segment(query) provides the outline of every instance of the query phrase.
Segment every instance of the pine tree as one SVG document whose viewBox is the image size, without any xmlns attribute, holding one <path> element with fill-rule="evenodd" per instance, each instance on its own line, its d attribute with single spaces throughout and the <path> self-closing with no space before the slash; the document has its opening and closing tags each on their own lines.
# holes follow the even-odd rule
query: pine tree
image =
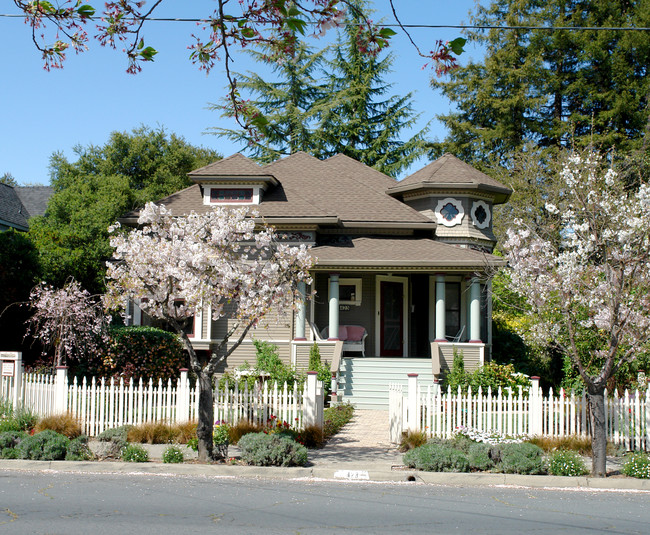
<svg viewBox="0 0 650 535">
<path fill-rule="evenodd" d="M 418 117 L 413 111 L 411 92 L 405 96 L 386 96 L 392 86 L 384 82 L 384 77 L 391 72 L 392 55 L 372 56 L 365 54 L 359 49 L 359 41 L 361 14 L 360 10 L 365 8 L 365 3 L 360 1 L 355 9 L 349 10 L 345 27 L 334 50 L 334 57 L 328 64 L 330 70 L 329 79 L 330 93 L 335 96 L 336 106 L 324 113 L 320 127 L 320 136 L 322 140 L 321 157 L 342 153 L 392 176 L 396 176 L 424 153 L 426 128 L 406 141 L 401 141 L 398 136 L 405 130 L 413 127 Z"/>
<path fill-rule="evenodd" d="M 458 111 L 438 117 L 450 128 L 446 141 L 433 146 L 432 157 L 447 151 L 478 165 L 485 165 L 490 161 L 507 162 L 509 155 L 518 152 L 527 143 L 534 143 L 543 148 L 593 144 L 605 149 L 631 150 L 640 144 L 648 119 L 648 95 L 650 83 L 646 76 L 646 67 L 650 58 L 650 42 L 644 32 L 581 30 L 577 31 L 525 29 L 507 30 L 493 29 L 472 31 L 469 38 L 488 48 L 485 57 L 481 62 L 473 62 L 453 73 L 448 81 L 434 80 L 432 85 L 450 99 Z M 650 2 L 644 0 L 631 2 L 602 0 L 553 0 L 549 2 L 530 0 L 495 0 L 487 7 L 478 7 L 472 19 L 472 24 L 486 26 L 647 27 L 650 22 Z"/>
<path fill-rule="evenodd" d="M 300 150 L 317 155 L 319 143 L 316 132 L 319 116 L 330 104 L 325 85 L 318 78 L 325 51 L 314 52 L 303 43 L 299 42 L 294 55 L 279 63 L 267 54 L 268 50 L 264 47 L 258 50 L 249 50 L 255 60 L 272 67 L 272 71 L 277 77 L 277 81 L 267 81 L 258 73 L 237 74 L 237 85 L 254 97 L 248 104 L 265 118 L 267 122 L 259 127 L 261 137 L 254 137 L 249 130 L 241 129 L 235 130 L 214 127 L 210 129 L 212 133 L 246 145 L 251 157 L 263 163 L 267 163 Z M 233 117 L 232 107 L 228 101 L 222 105 L 212 105 L 211 109 L 224 110 L 223 116 Z"/>
</svg>

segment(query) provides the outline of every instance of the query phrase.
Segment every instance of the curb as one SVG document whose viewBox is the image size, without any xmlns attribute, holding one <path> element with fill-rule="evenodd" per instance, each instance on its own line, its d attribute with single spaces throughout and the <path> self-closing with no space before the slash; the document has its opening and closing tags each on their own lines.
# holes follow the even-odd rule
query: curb
<svg viewBox="0 0 650 535">
<path fill-rule="evenodd" d="M 431 485 L 471 487 L 512 486 L 520 487 L 612 491 L 635 491 L 650 492 L 650 480 L 627 478 L 602 478 L 547 476 L 542 475 L 532 476 L 513 474 L 457 473 L 422 472 L 383 465 L 360 467 L 347 464 L 334 464 L 303 467 L 264 467 L 233 465 L 189 464 L 167 464 L 155 462 L 135 463 L 100 461 L 90 461 L 84 462 L 66 461 L 0 460 L 0 470 L 35 471 L 50 471 L 70 473 L 105 474 L 178 475 L 182 476 L 297 480 L 323 480 L 347 482 L 412 482 Z"/>
</svg>

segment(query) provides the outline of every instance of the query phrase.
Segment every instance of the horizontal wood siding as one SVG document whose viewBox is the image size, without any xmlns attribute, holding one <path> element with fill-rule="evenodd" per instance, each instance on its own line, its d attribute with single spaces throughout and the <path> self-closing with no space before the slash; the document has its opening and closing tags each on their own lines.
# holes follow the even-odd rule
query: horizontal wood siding
<svg viewBox="0 0 650 535">
<path fill-rule="evenodd" d="M 307 369 L 309 362 L 309 356 L 312 344 L 296 344 L 296 367 L 299 369 Z M 329 343 L 327 344 L 319 344 L 319 350 L 321 357 L 321 362 L 331 364 L 333 359 L 334 347 L 334 343 Z"/>
<path fill-rule="evenodd" d="M 251 339 L 242 342 L 242 344 L 228 357 L 226 362 L 221 364 L 218 369 L 218 373 L 220 374 L 226 371 L 231 372 L 242 365 L 247 362 L 253 368 L 256 364 L 256 349 Z M 290 342 L 273 342 L 277 347 L 277 351 L 283 363 L 288 365 L 291 363 L 290 352 Z"/>
<path fill-rule="evenodd" d="M 477 344 L 475 345 L 463 344 L 462 347 L 456 346 L 458 354 L 462 354 L 466 371 L 473 371 L 480 367 L 480 349 L 482 346 Z M 440 367 L 443 374 L 451 370 L 453 365 L 453 349 L 455 344 L 448 343 L 446 344 L 442 343 L 438 345 L 440 356 Z"/>
</svg>

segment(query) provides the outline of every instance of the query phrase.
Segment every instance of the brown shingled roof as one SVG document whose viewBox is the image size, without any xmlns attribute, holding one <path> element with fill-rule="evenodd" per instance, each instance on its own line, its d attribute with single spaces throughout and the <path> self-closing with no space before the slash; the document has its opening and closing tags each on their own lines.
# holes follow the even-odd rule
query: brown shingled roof
<svg viewBox="0 0 650 535">
<path fill-rule="evenodd" d="M 453 188 L 484 189 L 499 194 L 495 202 L 505 202 L 512 192 L 509 188 L 459 159 L 451 154 L 447 153 L 438 159 L 389 188 L 386 192 L 391 195 L 417 189 L 448 189 Z"/>
<path fill-rule="evenodd" d="M 229 176 L 243 175 L 241 176 L 257 176 L 264 177 L 269 176 L 268 172 L 264 171 L 263 168 L 245 156 L 239 153 L 236 153 L 228 157 L 219 160 L 201 168 L 191 171 L 188 176 L 192 177 Z"/>
<path fill-rule="evenodd" d="M 346 242 L 317 246 L 312 249 L 312 253 L 317 259 L 317 268 L 346 267 L 395 267 L 410 268 L 414 267 L 441 268 L 457 268 L 480 269 L 489 266 L 496 266 L 505 263 L 502 258 L 468 248 L 464 248 L 425 238 L 357 237 Z"/>
</svg>

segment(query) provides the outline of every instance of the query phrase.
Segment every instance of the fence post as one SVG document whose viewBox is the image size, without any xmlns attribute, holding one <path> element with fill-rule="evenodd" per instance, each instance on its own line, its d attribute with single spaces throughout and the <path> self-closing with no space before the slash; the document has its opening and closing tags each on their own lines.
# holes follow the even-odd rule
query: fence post
<svg viewBox="0 0 650 535">
<path fill-rule="evenodd" d="M 540 436 L 542 435 L 542 417 L 543 413 L 542 406 L 542 398 L 539 385 L 540 377 L 536 376 L 531 377 L 532 385 L 530 388 L 529 403 L 529 435 Z"/>
<path fill-rule="evenodd" d="M 54 404 L 54 413 L 59 414 L 67 412 L 68 385 L 67 372 L 68 366 L 57 366 L 56 370 Z"/>
<path fill-rule="evenodd" d="M 322 415 L 322 411 L 319 411 L 319 402 L 322 406 L 322 388 L 319 396 L 318 394 L 317 371 L 309 371 L 307 374 L 307 379 L 305 393 L 304 392 L 303 423 L 304 427 L 310 426 L 323 427 Z M 322 418 L 318 418 L 320 414 Z"/>
<path fill-rule="evenodd" d="M 418 422 L 418 380 L 417 382 L 418 374 L 416 373 L 407 373 L 408 381 L 408 385 L 407 394 L 408 398 L 407 403 L 407 431 L 417 431 L 419 427 Z"/>
<path fill-rule="evenodd" d="M 180 368 L 180 376 L 177 391 L 176 418 L 176 422 L 184 422 L 189 420 L 189 403 L 188 380 L 188 368 Z"/>
</svg>

